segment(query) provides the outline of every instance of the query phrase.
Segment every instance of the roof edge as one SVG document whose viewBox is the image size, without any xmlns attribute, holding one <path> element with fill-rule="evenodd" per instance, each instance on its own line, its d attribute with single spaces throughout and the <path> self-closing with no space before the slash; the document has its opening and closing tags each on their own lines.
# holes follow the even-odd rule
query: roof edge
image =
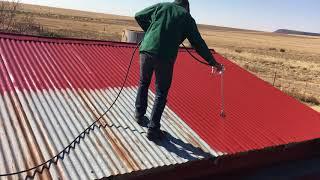
<svg viewBox="0 0 320 180">
<path fill-rule="evenodd" d="M 48 42 L 66 44 L 76 44 L 95 45 L 104 45 L 122 47 L 128 47 L 133 48 L 137 46 L 137 43 L 132 43 L 116 41 L 98 40 L 90 39 L 70 38 L 66 38 L 48 37 L 37 35 L 29 35 L 13 33 L 0 32 L 0 38 L 4 38 L 8 39 L 25 41 L 44 42 Z M 189 51 L 195 52 L 196 51 L 192 48 L 186 47 Z M 217 52 L 213 49 L 209 49 L 212 53 L 216 53 Z M 180 51 L 184 50 L 184 48 L 179 48 Z"/>
<path fill-rule="evenodd" d="M 249 173 L 253 170 L 257 170 L 271 165 L 284 163 L 292 161 L 296 161 L 306 159 L 304 158 L 320 157 L 320 138 L 309 140 L 302 142 L 276 146 L 272 147 L 268 147 L 263 149 L 233 154 L 225 155 L 218 157 L 204 158 L 204 159 L 171 166 L 166 166 L 124 174 L 108 177 L 112 179 L 125 179 L 129 180 L 140 179 L 175 179 L 178 177 L 190 178 L 190 179 L 194 178 L 211 179 L 216 176 L 233 175 L 239 176 Z M 101 178 L 105 180 L 109 178 Z"/>
<path fill-rule="evenodd" d="M 114 41 L 94 40 L 89 39 L 71 38 L 65 38 L 49 37 L 34 35 L 26 35 L 22 34 L 10 33 L 0 32 L 0 38 L 12 39 L 15 40 L 27 41 L 46 42 L 60 43 L 73 44 L 77 44 L 96 45 L 106 45 L 117 46 L 134 47 L 138 44 L 136 43 L 131 43 Z"/>
</svg>

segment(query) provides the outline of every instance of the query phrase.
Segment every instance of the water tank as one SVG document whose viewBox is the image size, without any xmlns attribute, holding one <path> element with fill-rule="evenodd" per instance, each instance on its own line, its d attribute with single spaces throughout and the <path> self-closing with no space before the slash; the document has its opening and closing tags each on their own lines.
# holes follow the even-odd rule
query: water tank
<svg viewBox="0 0 320 180">
<path fill-rule="evenodd" d="M 143 38 L 145 33 L 143 31 L 139 31 L 131 30 L 128 29 L 123 31 L 122 40 L 121 40 L 122 42 L 135 43 L 139 43 Z"/>
</svg>

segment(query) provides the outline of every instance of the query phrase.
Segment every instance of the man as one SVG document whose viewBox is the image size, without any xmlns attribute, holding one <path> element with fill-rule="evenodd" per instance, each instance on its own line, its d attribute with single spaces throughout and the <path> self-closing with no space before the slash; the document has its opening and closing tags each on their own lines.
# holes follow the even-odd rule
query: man
<svg viewBox="0 0 320 180">
<path fill-rule="evenodd" d="M 149 119 L 145 115 L 147 107 L 148 90 L 152 77 L 153 72 L 155 72 L 156 80 L 156 95 L 147 134 L 149 140 L 160 140 L 164 135 L 160 129 L 160 122 L 162 114 L 166 105 L 168 92 L 171 85 L 174 66 L 180 44 L 187 38 L 198 53 L 203 58 L 212 66 L 216 67 L 218 71 L 222 70 L 222 65 L 216 62 L 210 51 L 201 36 L 199 32 L 195 21 L 190 14 L 189 5 L 188 0 L 176 0 L 172 3 L 160 3 L 147 8 L 135 14 L 135 18 L 138 23 L 145 32 L 145 36 L 140 48 L 140 87 L 139 87 L 135 105 L 136 107 L 135 116 L 136 120 L 140 125 Z"/>
</svg>

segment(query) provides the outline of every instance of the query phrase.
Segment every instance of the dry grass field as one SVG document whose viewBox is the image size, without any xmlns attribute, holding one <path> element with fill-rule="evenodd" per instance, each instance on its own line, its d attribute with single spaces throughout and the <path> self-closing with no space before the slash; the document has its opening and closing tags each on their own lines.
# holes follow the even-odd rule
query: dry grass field
<svg viewBox="0 0 320 180">
<path fill-rule="evenodd" d="M 243 30 L 228 28 L 203 25 L 200 25 L 200 30 L 204 38 L 210 47 L 215 49 L 223 55 L 264 80 L 272 84 L 275 78 L 275 86 L 283 91 L 314 108 L 320 112 L 320 108 L 319 104 L 320 98 L 320 37 L 296 36 L 254 31 Z M 120 16 L 63 9 L 29 5 L 24 5 L 19 15 L 31 14 L 40 25 L 57 36 L 64 37 L 84 38 L 93 39 L 120 41 L 123 29 L 139 29 L 133 18 L 129 17 Z"/>
</svg>

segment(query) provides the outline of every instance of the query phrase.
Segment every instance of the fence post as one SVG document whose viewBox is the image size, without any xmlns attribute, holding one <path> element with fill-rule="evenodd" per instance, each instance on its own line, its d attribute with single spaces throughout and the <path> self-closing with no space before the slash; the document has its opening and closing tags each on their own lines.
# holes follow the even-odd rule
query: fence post
<svg viewBox="0 0 320 180">
<path fill-rule="evenodd" d="M 304 96 L 306 96 L 306 92 L 308 84 L 308 82 L 306 82 L 304 93 Z"/>
<path fill-rule="evenodd" d="M 277 76 L 277 72 L 275 72 L 275 74 L 273 82 L 273 86 L 275 86 L 275 84 Z"/>
</svg>

